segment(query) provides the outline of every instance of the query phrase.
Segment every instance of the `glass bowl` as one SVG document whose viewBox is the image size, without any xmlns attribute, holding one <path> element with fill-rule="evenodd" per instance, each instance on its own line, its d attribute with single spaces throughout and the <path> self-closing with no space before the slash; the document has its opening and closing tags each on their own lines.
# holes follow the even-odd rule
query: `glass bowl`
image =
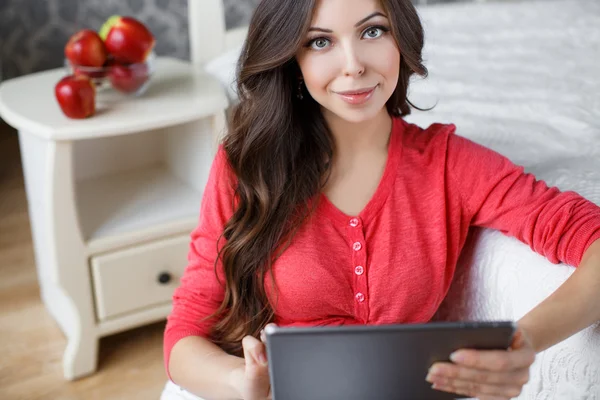
<svg viewBox="0 0 600 400">
<path fill-rule="evenodd" d="M 155 55 L 153 51 L 144 62 L 132 64 L 120 64 L 111 59 L 105 63 L 103 67 L 94 67 L 74 65 L 67 59 L 65 59 L 65 68 L 68 74 L 80 75 L 86 75 L 91 78 L 96 87 L 96 92 L 97 96 L 110 96 L 115 94 L 127 96 L 141 96 L 149 87 L 155 66 Z"/>
</svg>

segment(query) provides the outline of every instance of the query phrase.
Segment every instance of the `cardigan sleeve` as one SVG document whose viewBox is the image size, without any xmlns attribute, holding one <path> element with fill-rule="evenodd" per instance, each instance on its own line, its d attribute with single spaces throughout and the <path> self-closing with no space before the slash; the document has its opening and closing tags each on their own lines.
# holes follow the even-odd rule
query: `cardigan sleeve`
<svg viewBox="0 0 600 400">
<path fill-rule="evenodd" d="M 192 231 L 188 255 L 188 263 L 180 282 L 180 286 L 175 290 L 172 300 L 173 308 L 167 319 L 163 342 L 164 360 L 167 374 L 170 378 L 168 367 L 171 350 L 176 343 L 181 339 L 188 336 L 208 337 L 212 326 L 215 322 L 215 318 L 205 319 L 217 310 L 224 298 L 224 286 L 225 282 L 220 259 L 215 267 L 218 251 L 217 246 L 221 249 L 225 241 L 224 237 L 218 241 L 226 223 L 234 213 L 234 197 L 233 174 L 228 165 L 225 152 L 220 145 L 213 161 L 201 203 L 199 221 L 197 227 Z"/>
<path fill-rule="evenodd" d="M 469 216 L 471 225 L 496 229 L 525 243 L 534 251 L 544 256 L 553 263 L 563 262 L 573 266 L 578 266 L 586 250 L 596 239 L 600 238 L 600 207 L 573 191 L 561 191 L 555 187 L 549 187 L 543 180 L 539 180 L 530 173 L 525 172 L 524 167 L 514 164 L 506 157 L 488 148 L 455 134 L 455 126 L 451 123 L 448 130 L 446 160 L 449 183 L 458 187 L 454 192 L 460 194 L 464 210 Z"/>
</svg>

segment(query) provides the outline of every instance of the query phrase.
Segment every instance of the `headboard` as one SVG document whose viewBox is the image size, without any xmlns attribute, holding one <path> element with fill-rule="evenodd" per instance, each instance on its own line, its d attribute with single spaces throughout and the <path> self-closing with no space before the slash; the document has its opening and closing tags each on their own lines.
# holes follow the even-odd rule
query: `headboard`
<svg viewBox="0 0 600 400">
<path fill-rule="evenodd" d="M 225 20 L 225 8 L 222 0 L 188 0 L 189 35 L 190 43 L 190 56 L 192 63 L 200 66 L 220 56 L 226 52 L 241 45 L 245 39 L 248 27 L 244 26 L 233 29 L 227 30 Z"/>
</svg>

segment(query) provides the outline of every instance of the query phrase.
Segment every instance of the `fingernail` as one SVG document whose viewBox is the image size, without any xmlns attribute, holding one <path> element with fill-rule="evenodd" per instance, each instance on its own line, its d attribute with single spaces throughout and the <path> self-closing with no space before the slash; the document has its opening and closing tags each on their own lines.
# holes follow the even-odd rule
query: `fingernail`
<svg viewBox="0 0 600 400">
<path fill-rule="evenodd" d="M 463 353 L 462 353 L 455 352 L 450 355 L 450 360 L 454 362 L 460 362 L 464 361 L 465 357 Z"/>
<path fill-rule="evenodd" d="M 438 365 L 433 365 L 429 370 L 429 374 L 432 375 L 441 375 L 443 372 L 443 368 Z"/>
</svg>

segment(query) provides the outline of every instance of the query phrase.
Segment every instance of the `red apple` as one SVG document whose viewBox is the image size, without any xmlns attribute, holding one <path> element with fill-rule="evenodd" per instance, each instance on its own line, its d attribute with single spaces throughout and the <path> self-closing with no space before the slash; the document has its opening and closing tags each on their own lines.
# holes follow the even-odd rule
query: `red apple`
<svg viewBox="0 0 600 400">
<path fill-rule="evenodd" d="M 70 75 L 61 79 L 55 86 L 55 96 L 63 112 L 67 117 L 77 119 L 87 118 L 95 113 L 95 87 L 92 81 L 86 75 Z"/>
<path fill-rule="evenodd" d="M 78 32 L 71 36 L 65 47 L 65 57 L 75 66 L 81 66 L 100 67 L 105 63 L 107 56 L 105 45 L 99 35 L 93 30 L 86 29 Z"/>
<path fill-rule="evenodd" d="M 113 87 L 121 92 L 130 93 L 134 93 L 144 85 L 149 78 L 149 73 L 147 64 L 143 63 L 138 64 L 124 65 L 116 63 L 110 66 L 109 79 Z"/>
<path fill-rule="evenodd" d="M 153 35 L 145 25 L 139 21 L 131 17 L 112 16 L 103 26 L 100 31 L 100 37 L 102 38 L 107 49 L 120 63 L 140 63 L 145 61 L 155 45 L 155 39 Z"/>
</svg>

